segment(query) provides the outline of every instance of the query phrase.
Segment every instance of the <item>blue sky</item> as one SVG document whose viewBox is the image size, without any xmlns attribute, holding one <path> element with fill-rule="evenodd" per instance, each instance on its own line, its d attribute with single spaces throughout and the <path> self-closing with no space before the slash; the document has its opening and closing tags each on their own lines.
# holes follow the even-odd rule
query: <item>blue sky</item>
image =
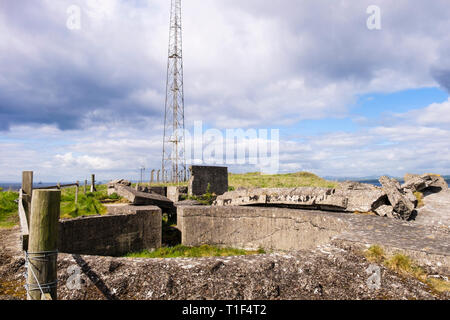
<svg viewBox="0 0 450 320">
<path fill-rule="evenodd" d="M 183 2 L 183 34 L 186 126 L 191 129 L 195 121 L 203 121 L 204 129 L 280 129 L 280 173 L 307 170 L 323 176 L 365 177 L 386 174 L 401 176 L 407 172 L 434 172 L 450 174 L 450 24 L 447 0 L 376 1 L 381 10 L 382 30 L 369 30 L 365 24 L 369 16 L 366 11 L 373 1 L 358 0 L 279 1 L 245 0 L 211 1 L 192 0 Z M 140 166 L 159 168 L 161 159 L 170 0 L 126 1 L 122 0 L 20 1 L 0 1 L 0 150 L 0 181 L 19 181 L 22 170 L 33 170 L 40 181 L 84 180 L 93 172 L 102 180 L 117 178 L 138 179 Z M 81 29 L 67 29 L 68 8 L 73 5 L 80 7 Z M 245 166 L 231 166 L 231 171 L 254 171 L 259 168 Z"/>
</svg>

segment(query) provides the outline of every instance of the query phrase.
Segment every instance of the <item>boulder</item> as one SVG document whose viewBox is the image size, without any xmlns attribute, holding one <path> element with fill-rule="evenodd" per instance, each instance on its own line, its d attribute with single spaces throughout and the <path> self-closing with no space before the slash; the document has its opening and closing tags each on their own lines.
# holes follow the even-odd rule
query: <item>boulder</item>
<svg viewBox="0 0 450 320">
<path fill-rule="evenodd" d="M 400 184 L 397 180 L 384 176 L 379 179 L 379 180 L 382 185 L 382 189 L 386 194 L 390 203 L 392 206 L 395 213 L 394 215 L 395 217 L 397 213 L 397 217 L 404 220 L 408 220 L 415 209 L 415 205 L 407 195 L 402 192 Z"/>
<path fill-rule="evenodd" d="M 413 192 L 422 191 L 429 188 L 439 188 L 443 191 L 448 190 L 448 186 L 444 178 L 438 175 L 430 174 L 426 174 L 419 176 L 420 175 L 405 174 L 405 183 L 400 187 L 403 189 L 408 189 Z"/>
</svg>

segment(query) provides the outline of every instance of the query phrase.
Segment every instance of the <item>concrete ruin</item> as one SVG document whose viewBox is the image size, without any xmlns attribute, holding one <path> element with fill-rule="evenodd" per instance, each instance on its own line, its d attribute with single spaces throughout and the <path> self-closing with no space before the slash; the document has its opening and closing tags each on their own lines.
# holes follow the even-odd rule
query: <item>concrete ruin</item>
<svg viewBox="0 0 450 320">
<path fill-rule="evenodd" d="M 283 207 L 295 209 L 306 209 L 341 212 L 358 213 L 371 213 L 386 217 L 408 220 L 413 216 L 417 208 L 418 201 L 413 192 L 420 190 L 422 191 L 437 187 L 441 190 L 447 190 L 447 185 L 443 179 L 437 176 L 425 175 L 416 177 L 402 186 L 396 180 L 386 177 L 380 177 L 381 187 L 355 182 L 345 182 L 340 184 L 338 188 L 303 187 L 295 188 L 258 188 L 242 189 L 225 193 L 216 199 L 213 206 L 249 206 L 272 207 Z"/>
<path fill-rule="evenodd" d="M 144 250 L 156 249 L 161 247 L 161 237 L 162 219 L 161 210 L 157 207 L 151 206 L 108 205 L 108 215 L 83 217 L 74 219 L 62 220 L 59 223 L 59 233 L 58 248 L 59 252 L 77 254 L 111 256 L 122 256 L 131 252 L 138 252 Z"/>
<path fill-rule="evenodd" d="M 209 185 L 209 192 L 213 193 L 217 195 L 221 195 L 228 191 L 228 167 L 199 166 L 190 166 L 191 176 L 189 182 L 188 190 L 189 196 L 200 196 L 206 193 Z"/>
<path fill-rule="evenodd" d="M 205 206 L 201 207 L 179 207 L 178 221 L 182 234 L 182 244 L 189 246 L 198 246 L 203 244 L 250 249 L 262 248 L 277 251 L 291 251 L 311 249 L 338 239 L 371 245 L 376 244 L 382 244 L 387 247 L 403 249 L 418 253 L 423 252 L 442 256 L 442 261 L 446 261 L 446 271 L 450 273 L 450 232 L 437 227 L 374 216 L 318 211 L 275 208 L 233 207 Z M 424 234 L 433 236 L 424 239 Z"/>
<path fill-rule="evenodd" d="M 175 202 L 179 202 L 183 196 L 187 198 L 188 192 L 188 187 L 180 186 L 168 186 L 167 189 L 167 198 L 172 201 Z"/>
</svg>

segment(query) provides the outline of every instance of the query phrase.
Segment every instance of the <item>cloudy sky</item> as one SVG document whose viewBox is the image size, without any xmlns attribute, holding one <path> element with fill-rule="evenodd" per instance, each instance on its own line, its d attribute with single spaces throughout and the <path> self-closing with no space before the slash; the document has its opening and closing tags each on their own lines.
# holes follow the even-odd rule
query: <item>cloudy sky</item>
<svg viewBox="0 0 450 320">
<path fill-rule="evenodd" d="M 186 127 L 191 130 L 195 121 L 203 121 L 204 128 L 229 129 L 280 129 L 279 155 L 281 172 L 310 171 L 323 176 L 345 176 L 362 177 L 386 174 L 400 176 L 407 172 L 432 172 L 450 174 L 450 27 L 448 0 L 279 0 L 191 0 L 183 2 L 183 35 Z M 35 180 L 50 181 L 84 180 L 92 172 L 101 180 L 120 177 L 137 180 L 140 166 L 159 168 L 161 160 L 170 0 L 0 0 L 0 181 L 19 181 L 22 170 L 35 170 Z M 367 7 L 377 5 L 381 10 L 381 30 L 369 30 Z M 74 5 L 81 9 L 81 29 L 67 28 L 68 8 Z M 234 172 L 252 170 L 251 166 L 232 166 Z"/>
</svg>

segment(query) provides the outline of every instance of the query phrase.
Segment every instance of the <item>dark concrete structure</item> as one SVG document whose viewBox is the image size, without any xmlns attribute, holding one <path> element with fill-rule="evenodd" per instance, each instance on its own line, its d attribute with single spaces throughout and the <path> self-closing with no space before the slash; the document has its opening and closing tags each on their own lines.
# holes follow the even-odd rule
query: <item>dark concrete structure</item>
<svg viewBox="0 0 450 320">
<path fill-rule="evenodd" d="M 108 207 L 109 215 L 84 217 L 75 219 L 60 221 L 59 228 L 58 251 L 64 253 L 109 256 L 121 256 L 131 252 L 136 252 L 148 249 L 153 249 L 161 247 L 162 218 L 161 209 L 154 206 L 144 206 L 114 205 Z"/>
<path fill-rule="evenodd" d="M 210 185 L 210 192 L 214 193 L 217 195 L 221 195 L 228 191 L 228 167 L 198 166 L 191 166 L 190 169 L 191 173 L 191 177 L 189 183 L 188 192 L 190 196 L 194 195 L 195 196 L 204 195 L 207 191 L 208 185 Z"/>
</svg>

